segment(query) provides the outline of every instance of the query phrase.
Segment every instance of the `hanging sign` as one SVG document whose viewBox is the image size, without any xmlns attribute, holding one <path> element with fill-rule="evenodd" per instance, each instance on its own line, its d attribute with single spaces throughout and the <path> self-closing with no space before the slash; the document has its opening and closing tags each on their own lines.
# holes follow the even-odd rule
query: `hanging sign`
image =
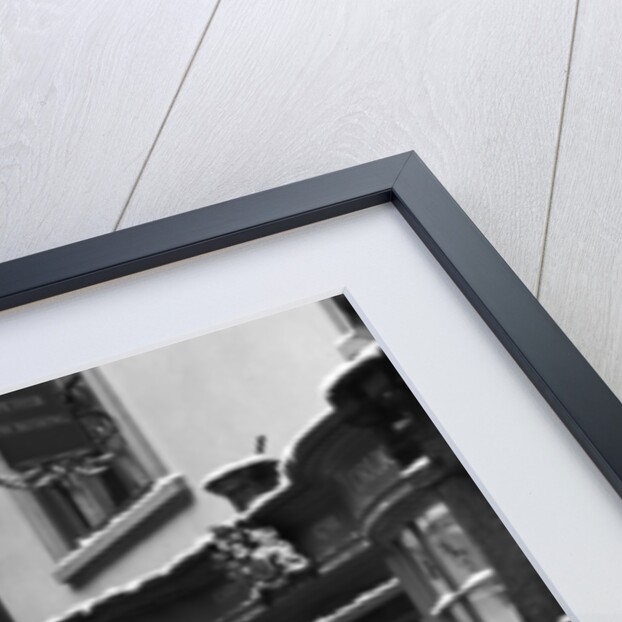
<svg viewBox="0 0 622 622">
<path fill-rule="evenodd" d="M 93 445 L 83 426 L 77 421 L 65 399 L 63 393 L 56 382 L 48 382 L 0 396 L 0 453 L 7 464 L 13 468 L 21 469 L 63 456 L 75 455 L 91 450 Z"/>
</svg>

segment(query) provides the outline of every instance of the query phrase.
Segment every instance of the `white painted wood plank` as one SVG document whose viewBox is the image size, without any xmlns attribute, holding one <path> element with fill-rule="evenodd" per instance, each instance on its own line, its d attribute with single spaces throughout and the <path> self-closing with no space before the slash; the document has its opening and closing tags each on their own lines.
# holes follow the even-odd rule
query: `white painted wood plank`
<svg viewBox="0 0 622 622">
<path fill-rule="evenodd" d="M 622 5 L 614 0 L 597 2 L 581 2 L 568 89 L 568 94 L 543 272 L 541 294 L 543 304 L 614 391 L 622 399 L 622 127 L 620 123 L 620 111 L 622 107 L 622 48 L 619 41 L 622 28 Z"/>
<path fill-rule="evenodd" d="M 123 227 L 414 148 L 428 164 L 531 288 L 536 282 L 574 12 L 574 0 L 542 2 L 367 0 L 331 1 L 223 0 L 123 219 Z"/>
<path fill-rule="evenodd" d="M 158 0 L 93 0 L 42 2 L 10 0 L 0 3 L 0 261 L 112 230 L 119 216 L 211 14 L 216 0 L 185 0 L 181 3 Z"/>
</svg>

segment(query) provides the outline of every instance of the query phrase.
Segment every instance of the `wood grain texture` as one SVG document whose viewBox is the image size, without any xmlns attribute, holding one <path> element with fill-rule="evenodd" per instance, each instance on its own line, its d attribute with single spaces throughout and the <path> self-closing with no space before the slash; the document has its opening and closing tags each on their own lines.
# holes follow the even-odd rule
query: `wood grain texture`
<svg viewBox="0 0 622 622">
<path fill-rule="evenodd" d="M 573 0 L 542 2 L 367 0 L 329 1 L 223 0 L 121 223 L 124 227 L 414 148 L 530 287 L 536 283 L 574 12 Z"/>
<path fill-rule="evenodd" d="M 216 0 L 185 0 L 181 4 L 159 0 L 91 0 L 40 2 L 17 0 L 0 2 L 0 261 L 112 230 L 120 214 L 214 8 Z"/>
<path fill-rule="evenodd" d="M 579 10 L 567 100 L 542 278 L 541 302 L 618 396 L 622 398 L 622 128 L 620 122 L 620 111 L 622 107 L 622 48 L 619 43 L 622 30 L 622 5 L 614 0 L 597 2 L 581 2 Z"/>
</svg>

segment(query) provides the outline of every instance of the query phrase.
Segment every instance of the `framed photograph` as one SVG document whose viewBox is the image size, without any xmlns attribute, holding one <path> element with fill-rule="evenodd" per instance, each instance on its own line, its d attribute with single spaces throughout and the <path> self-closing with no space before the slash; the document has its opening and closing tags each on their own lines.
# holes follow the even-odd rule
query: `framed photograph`
<svg viewBox="0 0 622 622">
<path fill-rule="evenodd" d="M 612 622 L 622 617 L 616 586 L 622 550 L 622 405 L 419 158 L 410 152 L 0 264 L 0 540 L 0 621 L 185 620 L 334 622 L 384 620 L 399 622 Z"/>
</svg>

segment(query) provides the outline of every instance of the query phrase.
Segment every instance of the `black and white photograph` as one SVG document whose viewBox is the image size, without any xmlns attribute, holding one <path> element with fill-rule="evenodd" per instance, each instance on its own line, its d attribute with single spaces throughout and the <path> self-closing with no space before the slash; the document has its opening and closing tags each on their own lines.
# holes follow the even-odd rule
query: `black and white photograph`
<svg viewBox="0 0 622 622">
<path fill-rule="evenodd" d="M 569 619 L 343 294 L 335 297 L 0 396 L 0 545 L 0 588 L 8 620 L 19 622 L 190 621 L 235 622 L 562 622 Z"/>
</svg>

